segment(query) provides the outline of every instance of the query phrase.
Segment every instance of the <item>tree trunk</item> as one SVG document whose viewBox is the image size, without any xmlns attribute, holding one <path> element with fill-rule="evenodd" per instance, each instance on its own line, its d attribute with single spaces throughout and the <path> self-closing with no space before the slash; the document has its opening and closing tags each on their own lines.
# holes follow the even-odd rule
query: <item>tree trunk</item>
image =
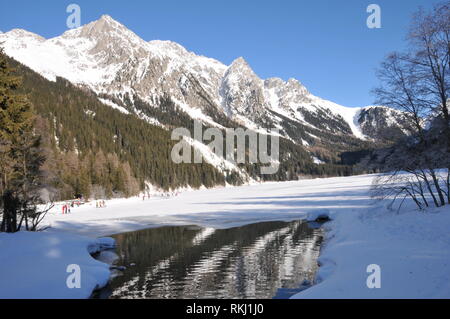
<svg viewBox="0 0 450 319">
<path fill-rule="evenodd" d="M 424 190 L 423 187 L 422 182 L 419 177 L 416 173 L 414 174 L 417 180 L 417 182 L 419 193 L 426 207 L 429 207 L 428 200 L 427 202 L 426 198 L 424 194 Z"/>
<path fill-rule="evenodd" d="M 442 191 L 439 184 L 439 179 L 438 179 L 434 170 L 435 169 L 430 169 L 430 174 L 433 180 L 436 190 L 437 194 L 438 194 L 441 206 L 444 206 L 445 204 L 445 199 Z"/>
<path fill-rule="evenodd" d="M 434 203 L 436 207 L 439 207 L 439 204 L 431 187 L 430 182 L 429 183 L 427 176 L 426 178 L 426 174 L 423 170 L 422 172 L 423 176 L 422 177 L 429 192 L 433 199 Z"/>
<path fill-rule="evenodd" d="M 17 214 L 20 208 L 18 206 L 18 200 L 11 191 L 6 191 L 3 196 L 3 219 L 2 226 L 6 232 L 11 233 L 17 232 Z"/>
<path fill-rule="evenodd" d="M 448 170 L 447 174 L 446 184 L 447 186 L 447 200 L 449 205 L 450 203 L 450 167 L 446 169 Z"/>
</svg>

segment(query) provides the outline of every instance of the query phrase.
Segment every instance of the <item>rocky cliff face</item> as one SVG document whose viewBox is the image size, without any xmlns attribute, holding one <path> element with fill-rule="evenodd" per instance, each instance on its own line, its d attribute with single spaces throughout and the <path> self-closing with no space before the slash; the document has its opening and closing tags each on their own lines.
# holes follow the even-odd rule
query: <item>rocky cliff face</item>
<svg viewBox="0 0 450 319">
<path fill-rule="evenodd" d="M 376 140 L 387 141 L 401 137 L 412 132 L 412 128 L 410 126 L 411 121 L 406 114 L 396 110 L 385 107 L 374 106 L 364 108 L 360 111 L 357 119 L 362 133 L 375 139 Z"/>
</svg>

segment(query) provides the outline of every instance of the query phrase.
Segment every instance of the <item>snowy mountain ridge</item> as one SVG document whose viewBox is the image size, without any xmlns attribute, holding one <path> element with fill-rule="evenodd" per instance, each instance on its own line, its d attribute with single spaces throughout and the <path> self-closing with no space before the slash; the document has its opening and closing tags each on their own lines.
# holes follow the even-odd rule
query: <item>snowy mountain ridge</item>
<svg viewBox="0 0 450 319">
<path fill-rule="evenodd" d="M 311 129 L 310 135 L 317 131 L 341 135 L 348 135 L 358 139 L 372 139 L 377 137 L 380 123 L 399 126 L 395 112 L 380 111 L 375 107 L 349 108 L 314 96 L 296 79 L 283 80 L 279 78 L 261 80 L 242 57 L 235 60 L 229 67 L 216 60 L 190 52 L 176 42 L 155 40 L 147 42 L 109 16 L 103 15 L 100 19 L 76 29 L 70 30 L 60 36 L 48 40 L 25 30 L 15 29 L 0 35 L 0 42 L 7 54 L 53 82 L 58 77 L 64 78 L 75 84 L 88 87 L 98 94 L 123 101 L 126 94 L 132 99 L 136 97 L 152 105 L 164 96 L 168 96 L 190 116 L 216 126 L 224 126 L 210 117 L 212 105 L 215 112 L 253 129 L 276 127 L 280 129 L 281 135 L 302 145 L 310 144 L 303 142 L 305 134 L 301 139 L 290 132 L 285 121 Z M 129 111 L 137 113 L 143 110 L 134 109 Z M 377 119 L 373 119 L 380 116 L 389 118 Z"/>
</svg>

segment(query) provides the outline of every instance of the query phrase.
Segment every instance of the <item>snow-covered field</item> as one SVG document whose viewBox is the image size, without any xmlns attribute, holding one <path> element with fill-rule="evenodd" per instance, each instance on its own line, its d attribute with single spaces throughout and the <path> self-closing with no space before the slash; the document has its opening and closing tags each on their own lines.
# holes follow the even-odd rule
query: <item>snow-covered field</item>
<svg viewBox="0 0 450 319">
<path fill-rule="evenodd" d="M 108 201 L 106 208 L 97 208 L 94 203 L 75 208 L 67 215 L 62 215 L 58 206 L 46 217 L 45 222 L 52 230 L 33 236 L 64 236 L 85 236 L 96 237 L 145 228 L 166 225 L 192 224 L 220 228 L 227 228 L 261 221 L 278 220 L 312 219 L 321 214 L 328 214 L 334 221 L 325 224 L 328 231 L 319 261 L 321 265 L 316 285 L 295 296 L 301 298 L 450 298 L 450 208 L 432 209 L 426 212 L 419 212 L 407 203 L 399 214 L 387 210 L 385 202 L 375 202 L 370 198 L 369 189 L 374 176 L 355 176 L 349 177 L 295 181 L 185 192 L 176 197 L 164 198 L 156 197 L 144 200 L 140 198 Z M 16 244 L 14 249 L 8 246 L 14 244 L 3 233 L 0 237 L 0 264 L 7 262 L 21 272 L 10 272 L 10 276 L 38 275 L 42 269 L 35 270 L 35 261 L 39 261 L 39 255 L 24 244 Z M 381 288 L 368 289 L 366 282 L 368 277 L 367 266 L 372 264 L 380 265 L 381 271 Z M 63 263 L 77 263 L 78 258 L 89 265 L 84 256 L 80 256 L 68 246 L 64 248 Z M 5 275 L 0 271 L 0 297 L 8 297 L 8 288 L 4 285 Z M 45 280 L 61 280 L 56 276 L 58 263 Z M 20 234 L 15 236 L 30 236 L 34 234 Z M 37 247 L 45 247 L 40 242 Z M 65 274 L 66 269 L 59 270 Z"/>
<path fill-rule="evenodd" d="M 109 266 L 92 258 L 90 254 L 99 251 L 104 248 L 113 247 L 114 242 L 111 238 L 97 239 L 92 239 L 82 236 L 66 233 L 48 231 L 39 233 L 27 232 L 21 232 L 14 234 L 0 234 L 0 264 L 2 268 L 0 275 L 0 299 L 33 299 L 37 298 L 58 299 L 89 298 L 94 289 L 103 287 L 107 284 L 110 276 Z M 79 268 L 79 282 L 73 275 L 76 270 L 73 265 Z M 78 282 L 80 283 L 79 287 L 72 287 Z"/>
</svg>

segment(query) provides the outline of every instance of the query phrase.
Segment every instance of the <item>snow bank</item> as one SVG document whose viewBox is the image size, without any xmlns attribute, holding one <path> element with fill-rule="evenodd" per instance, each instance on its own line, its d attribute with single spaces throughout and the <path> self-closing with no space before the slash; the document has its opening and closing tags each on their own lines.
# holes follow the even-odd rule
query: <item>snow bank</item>
<svg viewBox="0 0 450 319">
<path fill-rule="evenodd" d="M 333 215 L 333 221 L 324 225 L 327 230 L 327 238 L 319 259 L 320 268 L 317 274 L 317 280 L 318 284 L 294 296 L 294 298 L 362 298 L 366 299 L 377 298 L 450 298 L 450 207 L 438 209 L 433 209 L 427 212 L 420 212 L 411 207 L 398 214 L 388 210 L 383 206 L 377 206 L 364 211 L 355 210 L 347 213 Z M 371 272 L 367 272 L 367 267 L 373 264 L 380 266 L 381 274 L 381 287 L 369 289 L 366 282 Z"/>
<path fill-rule="evenodd" d="M 44 232 L 21 232 L 14 234 L 0 233 L 0 264 L 2 268 L 0 275 L 0 299 L 7 299 L 21 298 L 32 299 L 40 298 L 47 299 L 69 299 L 88 298 L 95 289 L 105 286 L 108 282 L 110 276 L 109 265 L 95 260 L 90 254 L 115 245 L 112 238 L 95 239 L 67 233 L 52 231 Z M 74 274 L 69 265 L 78 265 L 80 270 L 80 288 L 69 288 L 67 284 L 68 277 Z"/>
</svg>

